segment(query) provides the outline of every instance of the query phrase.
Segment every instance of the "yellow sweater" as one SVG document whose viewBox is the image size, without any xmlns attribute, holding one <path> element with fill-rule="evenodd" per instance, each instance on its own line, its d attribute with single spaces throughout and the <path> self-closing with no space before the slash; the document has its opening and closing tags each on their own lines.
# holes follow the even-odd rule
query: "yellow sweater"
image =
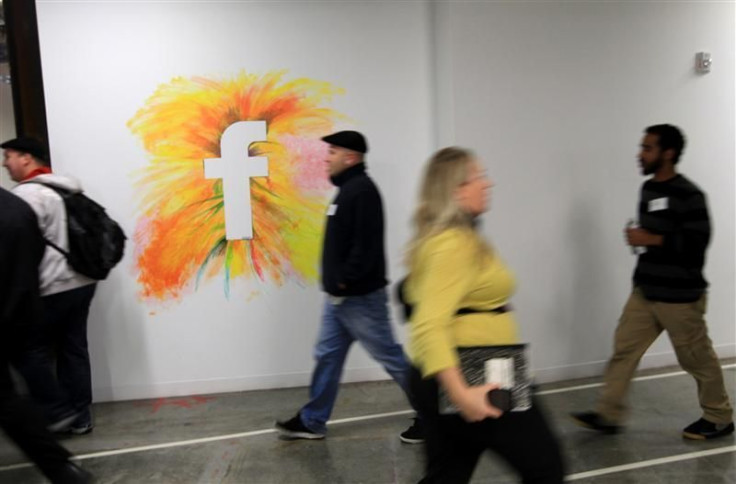
<svg viewBox="0 0 736 484">
<path fill-rule="evenodd" d="M 409 354 L 413 363 L 425 377 L 433 375 L 442 370 L 460 365 L 455 347 L 514 344 L 518 342 L 517 327 L 513 313 L 476 313 L 457 316 L 456 311 L 461 308 L 490 309 L 506 305 L 514 289 L 514 277 L 495 252 L 490 256 L 479 256 L 477 250 L 479 239 L 474 231 L 467 229 L 448 229 L 424 242 L 413 261 L 406 289 L 407 300 L 414 305 L 410 328 Z"/>
</svg>

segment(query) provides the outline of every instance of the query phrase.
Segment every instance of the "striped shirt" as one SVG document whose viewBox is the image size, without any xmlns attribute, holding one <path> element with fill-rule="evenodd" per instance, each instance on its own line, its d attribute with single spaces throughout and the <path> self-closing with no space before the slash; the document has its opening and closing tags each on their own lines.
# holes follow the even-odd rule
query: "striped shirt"
<svg viewBox="0 0 736 484">
<path fill-rule="evenodd" d="M 678 174 L 673 178 L 662 182 L 647 180 L 642 187 L 639 208 L 639 218 L 641 227 L 652 233 L 663 236 L 663 246 L 647 246 L 647 251 L 639 256 L 633 279 L 634 285 L 640 288 L 646 298 L 650 300 L 674 303 L 684 303 L 696 301 L 703 295 L 708 284 L 702 273 L 705 260 L 705 253 L 710 239 L 711 229 L 705 196 L 699 188 L 685 177 Z"/>
</svg>

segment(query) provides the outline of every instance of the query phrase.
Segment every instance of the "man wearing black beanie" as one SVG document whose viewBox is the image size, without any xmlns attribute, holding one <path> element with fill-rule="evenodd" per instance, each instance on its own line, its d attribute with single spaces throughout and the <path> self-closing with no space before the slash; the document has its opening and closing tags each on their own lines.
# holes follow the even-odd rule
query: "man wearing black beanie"
<svg viewBox="0 0 736 484">
<path fill-rule="evenodd" d="M 345 359 L 352 342 L 359 341 L 373 358 L 377 360 L 408 395 L 408 362 L 401 347 L 394 338 L 387 305 L 383 207 L 380 194 L 375 184 L 367 174 L 363 155 L 369 150 L 364 136 L 356 131 L 341 131 L 322 138 L 330 146 L 326 160 L 330 181 L 340 189 L 328 210 L 322 257 L 322 285 L 326 295 L 322 324 L 315 351 L 316 366 L 313 373 L 310 388 L 310 401 L 290 420 L 277 422 L 276 427 L 282 436 L 294 439 L 320 439 L 325 436 L 327 423 L 335 402 Z M 408 443 L 421 443 L 424 439 L 420 419 L 401 435 L 401 441 Z"/>
</svg>

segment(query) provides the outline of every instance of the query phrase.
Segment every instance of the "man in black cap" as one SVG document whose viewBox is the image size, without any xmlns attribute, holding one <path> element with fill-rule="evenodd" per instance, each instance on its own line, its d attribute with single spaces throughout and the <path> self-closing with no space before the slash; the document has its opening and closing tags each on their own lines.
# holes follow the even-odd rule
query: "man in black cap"
<svg viewBox="0 0 736 484">
<path fill-rule="evenodd" d="M 48 243 L 40 265 L 40 289 L 44 311 L 44 326 L 28 349 L 14 364 L 26 381 L 31 394 L 44 408 L 50 431 L 83 434 L 91 432 L 93 426 L 91 412 L 92 397 L 90 364 L 87 341 L 87 317 L 96 286 L 96 281 L 76 272 L 60 250 L 69 251 L 69 245 L 66 207 L 62 198 L 52 187 L 72 193 L 82 191 L 78 181 L 52 173 L 46 147 L 38 139 L 22 137 L 3 142 L 0 146 L 4 151 L 3 165 L 17 185 L 11 192 L 26 201 L 36 214 L 44 238 Z M 56 363 L 52 358 L 55 349 Z"/>
<path fill-rule="evenodd" d="M 22 399 L 16 394 L 9 370 L 9 362 L 17 352 L 22 351 L 43 317 L 39 292 L 39 279 L 38 268 L 45 247 L 34 212 L 26 203 L 6 190 L 0 188 L 0 295 L 0 412 L 0 427 L 10 437 L 53 483 L 85 483 L 91 481 L 91 475 L 70 461 L 70 453 L 56 442 L 53 437 L 43 426 L 43 419 L 31 403 Z"/>
<path fill-rule="evenodd" d="M 408 395 L 408 363 L 401 347 L 394 338 L 387 306 L 386 280 L 386 264 L 384 250 L 384 223 L 381 197 L 376 186 L 366 173 L 364 154 L 369 150 L 363 135 L 355 131 L 343 131 L 321 138 L 330 145 L 326 162 L 331 182 L 340 189 L 327 212 L 328 217 L 322 255 L 322 286 L 327 295 L 324 307 L 322 324 L 315 351 L 316 366 L 313 373 L 310 389 L 310 401 L 290 420 L 277 422 L 276 427 L 282 436 L 294 439 L 320 439 L 325 436 L 327 423 L 335 402 L 345 359 L 352 343 L 357 340 L 384 368 Z M 401 434 L 401 440 L 408 443 L 421 443 L 425 439 L 418 418 L 414 425 Z"/>
</svg>

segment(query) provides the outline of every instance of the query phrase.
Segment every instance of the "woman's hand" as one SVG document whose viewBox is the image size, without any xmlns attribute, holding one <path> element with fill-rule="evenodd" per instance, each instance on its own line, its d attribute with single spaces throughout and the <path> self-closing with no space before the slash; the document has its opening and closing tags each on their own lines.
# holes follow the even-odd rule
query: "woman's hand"
<svg viewBox="0 0 736 484">
<path fill-rule="evenodd" d="M 466 387 L 464 391 L 457 395 L 457 400 L 453 402 L 457 405 L 460 411 L 462 418 L 468 422 L 476 422 L 481 421 L 487 418 L 499 418 L 504 413 L 499 409 L 491 405 L 488 399 L 488 392 L 495 389 L 500 388 L 495 384 L 486 384 L 481 386 Z"/>
<path fill-rule="evenodd" d="M 503 413 L 501 410 L 491 405 L 487 397 L 488 392 L 499 387 L 495 384 L 488 384 L 477 386 L 469 387 L 466 382 L 459 368 L 454 367 L 443 370 L 438 373 L 437 377 L 440 383 L 447 391 L 451 401 L 457 406 L 463 419 L 469 422 L 477 422 L 489 418 L 499 418 Z"/>
</svg>

